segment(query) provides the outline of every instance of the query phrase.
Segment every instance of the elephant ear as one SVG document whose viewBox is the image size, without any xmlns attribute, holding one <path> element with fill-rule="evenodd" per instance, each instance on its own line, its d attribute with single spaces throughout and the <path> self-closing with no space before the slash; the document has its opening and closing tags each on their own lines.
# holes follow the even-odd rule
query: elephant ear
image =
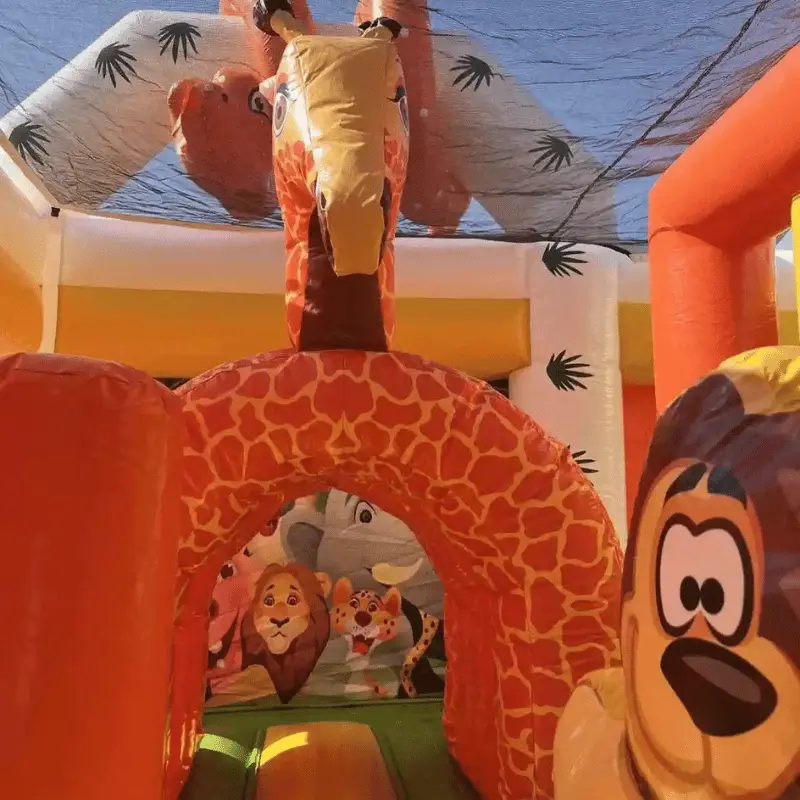
<svg viewBox="0 0 800 800">
<path fill-rule="evenodd" d="M 283 535 L 283 544 L 288 560 L 301 563 L 313 572 L 317 570 L 317 561 L 319 548 L 325 532 L 318 527 L 306 522 L 294 522 Z"/>
</svg>

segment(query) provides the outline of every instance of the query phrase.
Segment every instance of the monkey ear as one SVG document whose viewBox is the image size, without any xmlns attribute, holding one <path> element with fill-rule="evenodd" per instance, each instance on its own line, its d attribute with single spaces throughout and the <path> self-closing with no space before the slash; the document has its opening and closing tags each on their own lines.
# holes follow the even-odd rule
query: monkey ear
<svg viewBox="0 0 800 800">
<path fill-rule="evenodd" d="M 328 574 L 324 572 L 316 572 L 315 575 L 320 585 L 322 591 L 322 595 L 323 599 L 327 597 L 330 592 L 332 587 L 332 583 L 330 578 Z"/>
<path fill-rule="evenodd" d="M 348 601 L 353 592 L 350 580 L 346 577 L 340 577 L 337 581 L 334 587 L 333 594 L 333 604 L 338 605 Z"/>
</svg>

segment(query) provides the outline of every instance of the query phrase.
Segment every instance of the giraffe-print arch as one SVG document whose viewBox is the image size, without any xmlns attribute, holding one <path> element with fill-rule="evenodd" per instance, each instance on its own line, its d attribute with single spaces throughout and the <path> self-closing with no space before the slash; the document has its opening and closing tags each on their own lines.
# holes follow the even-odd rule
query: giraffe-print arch
<svg viewBox="0 0 800 800">
<path fill-rule="evenodd" d="M 617 664 L 621 553 L 612 526 L 599 498 L 568 452 L 516 407 L 485 384 L 411 354 L 346 351 L 301 352 L 281 350 L 220 367 L 181 389 L 186 427 L 183 538 L 179 553 L 179 580 L 170 746 L 172 766 L 189 760 L 203 704 L 206 617 L 216 572 L 288 500 L 332 486 L 368 498 L 407 523 L 415 532 L 444 585 L 448 667 L 443 725 L 452 753 L 485 800 L 552 799 L 553 739 L 558 718 L 577 681 L 587 672 Z"/>
</svg>

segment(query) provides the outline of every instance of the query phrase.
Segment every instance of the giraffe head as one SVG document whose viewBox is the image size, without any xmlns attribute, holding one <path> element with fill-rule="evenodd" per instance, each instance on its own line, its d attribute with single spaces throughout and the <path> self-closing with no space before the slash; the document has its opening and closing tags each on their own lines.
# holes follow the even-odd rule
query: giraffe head
<svg viewBox="0 0 800 800">
<path fill-rule="evenodd" d="M 309 249 L 318 248 L 338 276 L 379 274 L 391 249 L 405 177 L 408 147 L 409 119 L 403 70 L 393 41 L 401 30 L 395 21 L 383 18 L 362 25 L 360 37 L 317 36 L 306 33 L 304 27 L 284 9 L 271 14 L 270 25 L 287 43 L 277 75 L 262 83 L 262 93 L 273 107 L 273 144 L 276 187 L 288 235 L 308 236 Z"/>
</svg>

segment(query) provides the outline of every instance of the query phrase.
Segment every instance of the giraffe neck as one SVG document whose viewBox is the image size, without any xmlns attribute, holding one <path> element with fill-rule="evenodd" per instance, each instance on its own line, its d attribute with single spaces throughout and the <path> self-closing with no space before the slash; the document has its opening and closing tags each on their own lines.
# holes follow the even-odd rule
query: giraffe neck
<svg viewBox="0 0 800 800">
<path fill-rule="evenodd" d="M 325 244 L 325 238 L 318 213 L 312 213 L 308 233 L 305 299 L 298 341 L 298 351 L 312 351 L 345 349 L 384 352 L 388 349 L 385 331 L 377 266 L 374 274 L 337 276 L 331 264 Z"/>
</svg>

